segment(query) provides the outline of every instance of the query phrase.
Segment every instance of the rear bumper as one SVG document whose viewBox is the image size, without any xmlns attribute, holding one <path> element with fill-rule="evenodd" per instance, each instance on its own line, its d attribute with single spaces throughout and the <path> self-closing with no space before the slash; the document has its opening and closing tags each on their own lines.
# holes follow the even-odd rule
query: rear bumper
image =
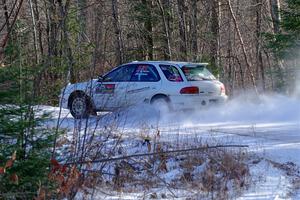
<svg viewBox="0 0 300 200">
<path fill-rule="evenodd" d="M 174 110 L 178 110 L 195 109 L 200 108 L 217 105 L 223 104 L 227 101 L 228 97 L 227 95 L 209 96 L 189 95 L 179 95 L 177 96 L 171 96 L 169 97 L 171 101 L 171 105 L 173 109 Z"/>
</svg>

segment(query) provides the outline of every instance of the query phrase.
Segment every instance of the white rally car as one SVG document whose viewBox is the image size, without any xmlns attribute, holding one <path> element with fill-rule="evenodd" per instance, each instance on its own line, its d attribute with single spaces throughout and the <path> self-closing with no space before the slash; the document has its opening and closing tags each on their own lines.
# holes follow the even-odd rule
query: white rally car
<svg viewBox="0 0 300 200">
<path fill-rule="evenodd" d="M 215 78 L 206 68 L 207 63 L 197 63 L 166 61 L 135 61 L 117 67 L 103 76 L 93 80 L 86 82 L 70 84 L 63 88 L 60 97 L 60 103 L 63 108 L 69 108 L 74 118 L 84 118 L 99 111 L 112 111 L 117 109 L 142 103 L 147 103 L 157 107 L 163 107 L 172 110 L 177 110 L 194 109 L 212 104 L 225 102 L 227 98 L 224 85 Z"/>
</svg>

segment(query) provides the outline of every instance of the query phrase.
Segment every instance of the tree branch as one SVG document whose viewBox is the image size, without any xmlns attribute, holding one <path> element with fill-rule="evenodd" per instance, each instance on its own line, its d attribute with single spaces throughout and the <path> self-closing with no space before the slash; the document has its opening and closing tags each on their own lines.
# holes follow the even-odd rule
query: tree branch
<svg viewBox="0 0 300 200">
<path fill-rule="evenodd" d="M 192 151 L 203 151 L 209 149 L 228 148 L 246 148 L 250 146 L 246 145 L 216 145 L 214 146 L 210 146 L 200 147 L 185 149 L 173 150 L 160 152 L 146 153 L 136 154 L 125 156 L 118 157 L 106 158 L 95 160 L 89 161 L 85 161 L 69 162 L 65 163 L 66 165 L 81 164 L 92 163 L 111 162 L 121 160 L 123 160 L 136 157 L 140 157 L 156 155 L 165 154 L 180 153 L 184 153 Z"/>
</svg>

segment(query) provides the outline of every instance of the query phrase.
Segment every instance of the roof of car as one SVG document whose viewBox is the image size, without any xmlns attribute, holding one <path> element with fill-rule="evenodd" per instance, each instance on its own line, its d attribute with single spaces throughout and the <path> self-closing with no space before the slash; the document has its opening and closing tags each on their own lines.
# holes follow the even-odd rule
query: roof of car
<svg viewBox="0 0 300 200">
<path fill-rule="evenodd" d="M 146 64 L 144 63 L 153 64 L 158 64 L 156 63 L 163 64 L 175 64 L 180 66 L 178 67 L 182 67 L 186 65 L 196 64 L 199 65 L 208 65 L 208 63 L 199 63 L 191 62 L 175 61 L 133 61 L 129 63 L 126 64 Z"/>
</svg>

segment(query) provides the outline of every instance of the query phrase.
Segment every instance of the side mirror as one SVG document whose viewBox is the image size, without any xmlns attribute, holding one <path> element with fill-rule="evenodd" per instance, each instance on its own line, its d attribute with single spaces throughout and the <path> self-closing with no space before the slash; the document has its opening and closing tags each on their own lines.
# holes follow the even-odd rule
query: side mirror
<svg viewBox="0 0 300 200">
<path fill-rule="evenodd" d="M 99 76 L 98 77 L 98 82 L 103 82 L 103 76 L 101 75 Z"/>
</svg>

